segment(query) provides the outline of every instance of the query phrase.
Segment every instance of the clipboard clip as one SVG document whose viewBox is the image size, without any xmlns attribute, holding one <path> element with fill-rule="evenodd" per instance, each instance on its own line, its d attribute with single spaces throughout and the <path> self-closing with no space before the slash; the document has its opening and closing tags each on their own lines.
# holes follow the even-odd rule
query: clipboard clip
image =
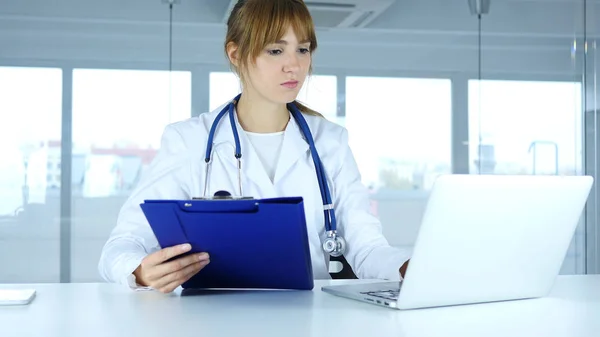
<svg viewBox="0 0 600 337">
<path fill-rule="evenodd" d="M 224 190 L 220 190 L 216 192 L 215 192 L 213 196 L 211 197 L 195 197 L 191 199 L 193 200 L 253 200 L 254 198 L 255 197 L 245 196 L 232 196 L 230 192 Z"/>
</svg>

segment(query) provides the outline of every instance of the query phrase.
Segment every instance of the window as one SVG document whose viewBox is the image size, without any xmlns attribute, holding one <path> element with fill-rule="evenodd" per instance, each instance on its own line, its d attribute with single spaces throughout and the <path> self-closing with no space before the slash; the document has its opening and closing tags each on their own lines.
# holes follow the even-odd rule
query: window
<svg viewBox="0 0 600 337">
<path fill-rule="evenodd" d="M 476 174 L 563 175 L 581 175 L 583 171 L 582 108 L 582 84 L 574 82 L 483 80 L 470 80 L 468 84 L 469 96 L 469 136 L 470 172 Z M 561 270 L 563 274 L 585 273 L 585 228 L 583 217 L 574 236 Z"/>
<path fill-rule="evenodd" d="M 308 77 L 299 93 L 297 100 L 324 115 L 329 121 L 339 122 L 337 114 L 337 77 L 328 75 L 313 75 Z M 233 73 L 227 72 L 211 72 L 209 80 L 210 81 L 209 104 L 211 112 L 212 111 L 230 100 L 241 92 L 241 86 L 239 78 Z"/>
<path fill-rule="evenodd" d="M 350 142 L 362 174 L 364 183 L 373 189 L 400 190 L 428 190 L 436 176 L 441 173 L 449 173 L 451 169 L 451 80 L 437 79 L 386 78 L 360 77 L 348 77 L 346 92 L 347 101 L 346 125 L 350 133 Z"/>
<path fill-rule="evenodd" d="M 131 70 L 75 69 L 73 75 L 73 166 L 72 253 L 72 282 L 100 280 L 96 268 L 102 247 L 116 223 L 118 212 L 136 184 L 145 167 L 152 161 L 160 146 L 162 132 L 167 124 L 191 117 L 191 72 L 178 72 Z"/>
<path fill-rule="evenodd" d="M 556 174 L 577 175 L 582 173 L 582 165 L 581 84 L 569 82 L 497 81 L 487 80 L 480 82 L 472 79 L 469 83 L 469 131 L 470 173 L 514 174 Z"/>
<path fill-rule="evenodd" d="M 0 236 L 2 240 L 0 247 L 0 283 L 41 282 L 58 282 L 60 269 L 59 261 L 60 195 L 52 188 L 56 181 L 55 176 L 60 177 L 60 168 L 51 163 L 60 157 L 62 102 L 62 70 L 52 68 L 30 68 L 0 67 L 0 108 L 2 119 L 0 123 L 0 201 Z"/>
<path fill-rule="evenodd" d="M 211 72 L 209 76 L 209 110 L 212 111 L 229 101 L 241 92 L 242 88 L 239 79 L 234 73 L 228 72 Z"/>
<path fill-rule="evenodd" d="M 438 174 L 451 173 L 451 81 L 446 79 L 385 78 L 374 77 L 348 77 L 346 81 L 346 126 L 349 132 L 350 144 L 361 172 L 363 183 L 370 189 L 372 210 L 379 218 L 383 225 L 383 231 L 390 244 L 397 246 L 412 246 L 416 238 L 429 190 Z"/>
<path fill-rule="evenodd" d="M 340 122 L 337 113 L 338 107 L 337 84 L 337 76 L 319 75 L 315 75 L 307 78 L 307 79 L 303 87 L 299 93 L 297 100 L 312 109 L 320 113 L 329 120 L 335 122 Z"/>
</svg>

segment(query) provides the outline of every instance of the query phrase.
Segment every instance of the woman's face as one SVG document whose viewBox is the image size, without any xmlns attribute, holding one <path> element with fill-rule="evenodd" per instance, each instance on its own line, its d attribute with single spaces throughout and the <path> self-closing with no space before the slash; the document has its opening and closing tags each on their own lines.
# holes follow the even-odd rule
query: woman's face
<svg viewBox="0 0 600 337">
<path fill-rule="evenodd" d="M 297 37 L 292 28 L 289 28 L 284 36 L 280 40 L 266 46 L 266 47 L 256 59 L 255 63 L 249 62 L 247 71 L 244 77 L 247 83 L 244 83 L 244 92 L 250 92 L 252 96 L 261 96 L 261 98 L 274 103 L 284 104 L 294 101 L 303 85 L 309 71 L 311 63 L 310 42 L 304 41 L 298 41 Z"/>
</svg>

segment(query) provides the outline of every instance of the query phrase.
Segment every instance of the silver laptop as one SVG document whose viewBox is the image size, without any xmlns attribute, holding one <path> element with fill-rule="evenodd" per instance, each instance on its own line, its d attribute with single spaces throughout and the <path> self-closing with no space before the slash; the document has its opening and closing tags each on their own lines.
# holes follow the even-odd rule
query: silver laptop
<svg viewBox="0 0 600 337">
<path fill-rule="evenodd" d="M 589 176 L 517 176 L 495 175 L 444 175 L 437 179 L 429 197 L 407 272 L 402 282 L 381 282 L 361 284 L 324 286 L 322 290 L 328 293 L 396 309 L 410 309 L 491 302 L 542 297 L 548 295 L 559 272 L 583 210 L 594 179 Z M 402 219 L 398 219 L 398 225 L 402 225 Z"/>
</svg>

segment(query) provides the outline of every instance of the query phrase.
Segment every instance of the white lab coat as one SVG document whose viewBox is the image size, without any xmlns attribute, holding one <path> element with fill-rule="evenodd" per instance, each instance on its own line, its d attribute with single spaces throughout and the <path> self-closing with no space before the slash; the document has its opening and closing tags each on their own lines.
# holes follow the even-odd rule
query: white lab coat
<svg viewBox="0 0 600 337">
<path fill-rule="evenodd" d="M 146 199 L 185 199 L 203 195 L 205 170 L 204 159 L 209 130 L 222 106 L 214 111 L 183 121 L 168 125 L 163 132 L 161 149 L 120 211 L 116 225 L 103 249 L 98 267 L 101 276 L 107 281 L 136 286 L 132 273 L 147 254 L 161 249 L 139 206 Z M 337 220 L 338 232 L 348 241 L 345 257 L 358 277 L 396 280 L 400 278 L 399 269 L 409 258 L 408 252 L 391 247 L 382 234 L 380 222 L 371 214 L 367 190 L 362 184 L 360 175 L 348 142 L 348 134 L 346 129 L 321 117 L 304 115 L 312 133 L 317 150 L 325 169 Z M 285 130 L 282 148 L 273 184 L 236 118 L 241 147 L 242 157 L 242 186 L 244 195 L 259 198 L 282 196 L 302 196 L 304 201 L 314 279 L 329 279 L 329 256 L 322 250 L 322 242 L 326 237 L 323 218 L 323 206 L 310 149 L 292 115 Z M 207 194 L 212 195 L 219 190 L 226 190 L 235 195 L 239 194 L 237 163 L 233 155 L 235 146 L 229 118 L 222 118 L 214 137 L 213 155 Z"/>
</svg>

